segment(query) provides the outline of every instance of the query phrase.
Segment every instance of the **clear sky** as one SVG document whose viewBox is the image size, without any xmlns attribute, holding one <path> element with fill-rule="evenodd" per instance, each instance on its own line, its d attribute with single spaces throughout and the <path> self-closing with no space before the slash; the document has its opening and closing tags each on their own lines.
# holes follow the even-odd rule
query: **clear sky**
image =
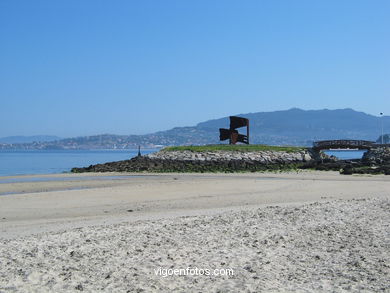
<svg viewBox="0 0 390 293">
<path fill-rule="evenodd" d="M 190 126 L 206 120 L 241 113 L 281 110 L 296 107 L 305 109 L 350 108 L 376 115 L 380 112 L 390 114 L 390 1 L 328 0 L 259 0 L 253 1 L 203 0 L 140 0 L 136 1 L 64 0 L 0 0 L 0 136 L 50 134 L 65 137 L 106 133 L 121 134 L 142 134 L 179 126 Z"/>
</svg>

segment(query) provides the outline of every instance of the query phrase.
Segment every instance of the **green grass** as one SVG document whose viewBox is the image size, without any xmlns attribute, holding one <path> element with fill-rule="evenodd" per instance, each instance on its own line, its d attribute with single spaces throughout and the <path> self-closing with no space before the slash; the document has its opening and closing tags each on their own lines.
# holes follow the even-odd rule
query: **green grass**
<svg viewBox="0 0 390 293">
<path fill-rule="evenodd" d="M 273 151 L 296 152 L 307 149 L 303 147 L 287 146 L 281 146 L 259 145 L 232 145 L 222 144 L 220 145 L 214 145 L 192 146 L 176 146 L 164 148 L 163 151 L 189 151 L 196 152 L 219 151 L 233 151 L 246 152 L 267 151 Z"/>
</svg>

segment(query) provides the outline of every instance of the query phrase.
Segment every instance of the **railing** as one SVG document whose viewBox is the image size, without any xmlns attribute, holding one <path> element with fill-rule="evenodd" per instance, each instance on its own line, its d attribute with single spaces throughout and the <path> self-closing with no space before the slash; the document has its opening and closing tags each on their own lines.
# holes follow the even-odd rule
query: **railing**
<svg viewBox="0 0 390 293">
<path fill-rule="evenodd" d="M 374 142 L 370 141 L 360 140 L 326 140 L 322 141 L 317 141 L 313 143 L 313 148 L 316 149 L 333 149 L 331 148 L 338 149 L 344 148 L 347 149 L 352 148 L 365 149 L 369 149 L 373 147 L 374 146 Z"/>
</svg>

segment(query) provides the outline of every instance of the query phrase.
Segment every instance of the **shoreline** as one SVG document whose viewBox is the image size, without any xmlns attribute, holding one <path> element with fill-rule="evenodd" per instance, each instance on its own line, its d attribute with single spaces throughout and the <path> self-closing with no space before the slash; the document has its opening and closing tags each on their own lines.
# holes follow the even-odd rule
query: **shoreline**
<svg viewBox="0 0 390 293">
<path fill-rule="evenodd" d="M 185 215 L 192 210 L 207 211 L 245 206 L 256 206 L 300 203 L 338 199 L 386 197 L 390 188 L 390 183 L 385 175 L 358 175 L 346 176 L 330 171 L 306 171 L 288 172 L 209 174 L 175 174 L 137 173 L 67 174 L 45 175 L 44 178 L 59 179 L 58 181 L 10 183 L 0 183 L 0 192 L 13 192 L 14 194 L 0 196 L 0 219 L 1 237 L 6 237 L 7 233 L 14 235 L 23 234 L 36 230 L 45 230 L 45 220 L 55 231 L 57 222 L 60 227 L 66 222 L 85 224 L 87 222 L 92 225 L 96 219 L 101 223 L 105 220 L 116 222 L 132 220 L 138 217 L 144 218 L 174 214 Z M 119 174 L 127 179 L 98 180 L 103 177 L 117 176 Z M 64 178 L 77 178 L 67 181 L 60 181 Z M 91 177 L 97 177 L 91 181 Z"/>
<path fill-rule="evenodd" d="M 339 172 L 326 170 L 297 169 L 288 171 L 278 171 L 272 170 L 260 172 L 244 172 L 228 173 L 216 172 L 206 173 L 192 172 L 184 173 L 180 172 L 176 173 L 172 172 L 168 173 L 146 172 L 97 172 L 75 173 L 38 174 L 28 175 L 18 175 L 0 176 L 0 196 L 11 194 L 21 194 L 66 191 L 80 188 L 81 189 L 101 188 L 127 184 L 138 179 L 160 179 L 167 178 L 175 180 L 179 177 L 192 179 L 197 178 L 207 178 L 211 179 L 226 178 L 252 178 L 272 180 L 292 180 L 296 179 L 303 180 L 316 180 L 319 175 L 322 180 L 351 181 L 359 181 L 363 180 L 374 181 L 386 181 L 387 176 L 382 174 L 352 174 L 349 176 L 338 176 Z"/>
</svg>

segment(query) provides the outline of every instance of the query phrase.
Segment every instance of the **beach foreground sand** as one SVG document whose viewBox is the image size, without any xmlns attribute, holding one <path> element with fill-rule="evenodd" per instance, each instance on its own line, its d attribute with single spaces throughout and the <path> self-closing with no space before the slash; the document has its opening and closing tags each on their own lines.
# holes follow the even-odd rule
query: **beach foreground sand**
<svg viewBox="0 0 390 293">
<path fill-rule="evenodd" d="M 344 176 L 331 172 L 304 172 L 284 174 L 158 175 L 106 180 L 76 179 L 56 184 L 52 182 L 26 183 L 23 187 L 25 194 L 12 194 L 0 196 L 1 235 L 0 242 L 0 291 L 49 292 L 105 291 L 110 292 L 325 292 L 361 291 L 377 292 L 390 290 L 390 183 L 386 176 Z M 19 182 L 1 186 L 9 192 L 22 187 Z M 76 187 L 81 189 L 63 190 Z"/>
</svg>

